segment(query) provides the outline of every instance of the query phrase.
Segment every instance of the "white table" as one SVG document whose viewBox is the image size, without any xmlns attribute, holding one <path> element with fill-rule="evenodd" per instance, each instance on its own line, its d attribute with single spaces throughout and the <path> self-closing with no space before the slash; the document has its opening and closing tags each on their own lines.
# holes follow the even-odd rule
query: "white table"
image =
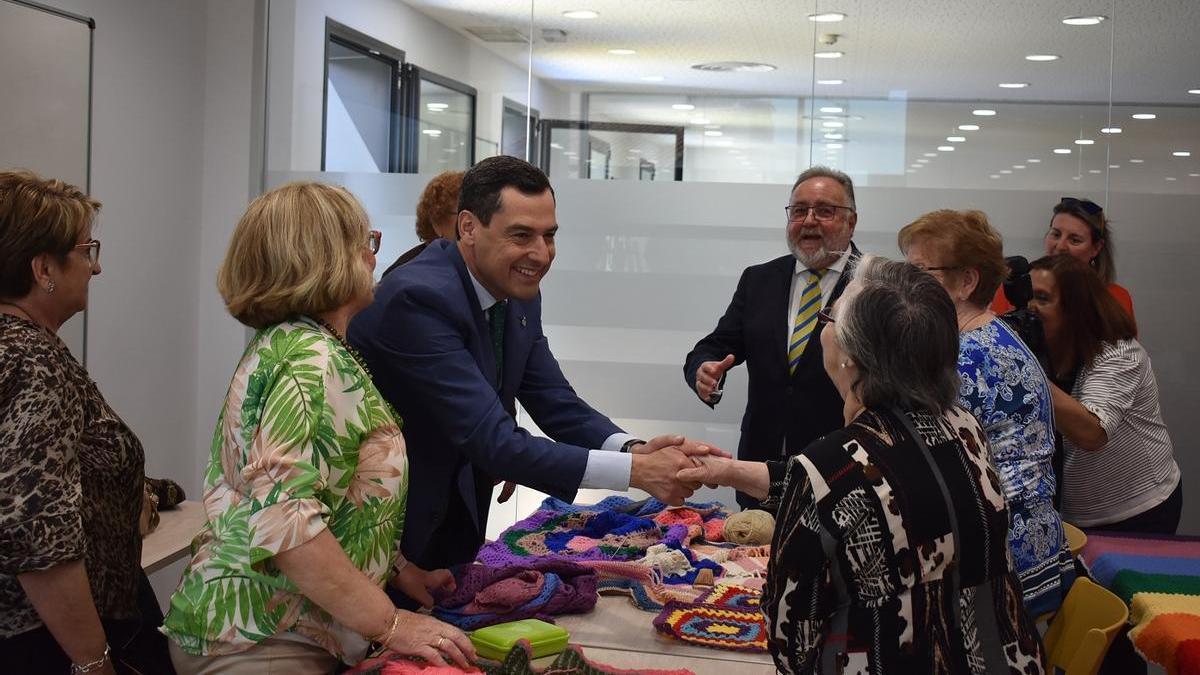
<svg viewBox="0 0 1200 675">
<path fill-rule="evenodd" d="M 590 659 L 621 668 L 687 668 L 701 675 L 727 675 L 731 672 L 753 674 L 775 673 L 775 668 L 769 654 L 723 650 L 692 645 L 662 636 L 653 628 L 652 621 L 657 614 L 638 609 L 624 596 L 601 596 L 593 612 L 582 615 L 567 615 L 556 618 L 556 624 L 571 632 L 570 643 L 584 647 L 584 655 Z"/>
<path fill-rule="evenodd" d="M 160 511 L 160 522 L 157 528 L 143 539 L 141 564 L 145 572 L 149 574 L 165 567 L 189 554 L 191 541 L 205 523 L 205 511 L 201 502 L 193 501 L 184 501 L 173 509 Z"/>
</svg>

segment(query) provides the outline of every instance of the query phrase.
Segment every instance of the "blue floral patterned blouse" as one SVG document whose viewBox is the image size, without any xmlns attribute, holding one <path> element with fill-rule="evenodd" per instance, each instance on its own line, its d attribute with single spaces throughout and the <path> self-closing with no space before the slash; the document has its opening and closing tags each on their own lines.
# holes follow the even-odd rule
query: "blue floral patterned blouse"
<svg viewBox="0 0 1200 675">
<path fill-rule="evenodd" d="M 1051 461 L 1054 450 L 1054 426 L 1051 397 L 1047 379 L 1035 356 L 1017 335 L 999 318 L 981 327 L 961 334 L 958 369 L 961 380 L 959 402 L 974 414 L 984 428 L 1010 509 L 1009 546 L 1015 569 L 1021 582 L 1026 609 L 1034 616 L 1057 609 L 1075 576 L 1060 517 L 1052 503 L 1056 480 Z"/>
</svg>

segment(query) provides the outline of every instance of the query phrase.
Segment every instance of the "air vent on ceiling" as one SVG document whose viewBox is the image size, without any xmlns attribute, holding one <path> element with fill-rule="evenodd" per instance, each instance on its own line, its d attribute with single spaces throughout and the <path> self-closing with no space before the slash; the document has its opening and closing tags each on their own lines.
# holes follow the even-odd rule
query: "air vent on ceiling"
<svg viewBox="0 0 1200 675">
<path fill-rule="evenodd" d="M 697 64 L 690 67 L 693 69 L 710 72 L 769 72 L 778 69 L 774 65 L 762 63 L 734 61 L 727 61 L 725 62 L 714 62 Z"/>
<path fill-rule="evenodd" d="M 500 43 L 524 43 L 528 42 L 528 37 L 516 28 L 505 26 L 477 26 L 473 27 L 463 27 L 464 30 L 485 42 Z"/>
</svg>

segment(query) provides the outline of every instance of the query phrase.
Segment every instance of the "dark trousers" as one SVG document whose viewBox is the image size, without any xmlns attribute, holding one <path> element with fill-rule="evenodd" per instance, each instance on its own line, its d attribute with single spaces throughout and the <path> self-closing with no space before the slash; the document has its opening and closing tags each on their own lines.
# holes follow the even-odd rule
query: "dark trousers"
<svg viewBox="0 0 1200 675">
<path fill-rule="evenodd" d="M 1181 517 L 1182 505 L 1182 478 L 1177 487 L 1166 500 L 1148 510 L 1121 521 L 1104 525 L 1087 527 L 1088 531 L 1130 532 L 1152 534 L 1176 534 Z"/>
<path fill-rule="evenodd" d="M 110 649 L 110 657 L 118 675 L 175 675 L 165 637 L 157 630 L 162 624 L 163 618 L 149 580 L 142 574 L 138 590 L 138 605 L 141 616 L 137 619 L 119 620 L 101 620 Z M 45 625 L 33 630 L 0 640 L 0 674 L 65 674 L 70 672 L 71 661 Z"/>
</svg>

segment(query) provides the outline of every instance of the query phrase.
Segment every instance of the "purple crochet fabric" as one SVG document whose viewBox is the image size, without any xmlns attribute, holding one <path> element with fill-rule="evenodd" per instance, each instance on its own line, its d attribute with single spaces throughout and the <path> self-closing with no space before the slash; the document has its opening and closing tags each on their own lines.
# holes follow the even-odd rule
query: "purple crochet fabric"
<svg viewBox="0 0 1200 675">
<path fill-rule="evenodd" d="M 504 622 L 530 618 L 552 621 L 554 616 L 590 612 L 597 601 L 597 575 L 594 570 L 568 561 L 545 559 L 524 564 L 498 568 L 475 564 L 460 566 L 454 570 L 456 589 L 450 594 L 439 594 L 434 616 L 463 628 L 473 629 Z M 531 597 L 530 589 L 537 586 L 537 577 L 541 578 L 540 591 Z M 487 600 L 486 605 L 477 602 L 481 594 Z M 508 606 L 512 611 L 499 611 Z"/>
</svg>

